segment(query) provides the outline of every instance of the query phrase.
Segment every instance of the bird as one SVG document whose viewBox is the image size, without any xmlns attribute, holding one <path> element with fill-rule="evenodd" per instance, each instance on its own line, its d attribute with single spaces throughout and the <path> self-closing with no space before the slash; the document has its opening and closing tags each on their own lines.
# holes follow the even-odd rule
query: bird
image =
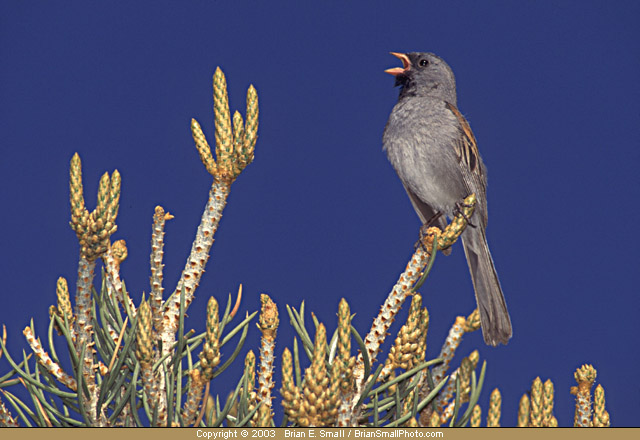
<svg viewBox="0 0 640 440">
<path fill-rule="evenodd" d="M 467 121 L 457 108 L 456 81 L 452 70 L 442 58 L 430 52 L 416 52 L 404 53 L 390 52 L 402 61 L 403 66 L 384 70 L 395 77 L 395 85 L 400 87 L 398 102 L 394 105 L 383 133 L 383 149 L 401 181 L 417 214 L 424 226 L 437 226 L 443 229 L 446 225 L 446 218 L 452 218 L 458 212 L 462 202 L 466 197 L 474 193 L 477 199 L 475 211 L 462 235 L 462 243 L 473 283 L 485 344 L 493 346 L 507 343 L 512 335 L 511 321 L 504 296 L 486 238 L 487 216 L 486 188 L 487 184 L 486 169 L 479 153 L 476 140 Z"/>
</svg>

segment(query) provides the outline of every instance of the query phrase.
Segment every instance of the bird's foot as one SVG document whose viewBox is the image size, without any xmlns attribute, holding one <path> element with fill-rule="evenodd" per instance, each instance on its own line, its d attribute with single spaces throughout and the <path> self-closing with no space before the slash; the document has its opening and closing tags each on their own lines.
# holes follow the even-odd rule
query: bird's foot
<svg viewBox="0 0 640 440">
<path fill-rule="evenodd" d="M 456 202 L 456 205 L 453 213 L 455 217 L 458 213 L 460 215 L 465 219 L 469 227 L 476 228 L 477 226 L 471 222 L 469 218 L 467 217 L 462 208 L 470 208 L 471 206 L 472 205 L 468 205 L 461 202 Z"/>
<path fill-rule="evenodd" d="M 417 250 L 419 246 L 425 253 L 430 253 L 432 244 L 428 249 L 426 245 L 430 240 L 432 241 L 434 237 L 433 236 L 434 231 L 429 229 L 434 229 L 439 230 L 438 227 L 432 225 L 443 213 L 437 213 L 428 221 L 423 224 L 420 228 L 420 236 L 418 241 L 414 245 L 414 250 Z"/>
</svg>

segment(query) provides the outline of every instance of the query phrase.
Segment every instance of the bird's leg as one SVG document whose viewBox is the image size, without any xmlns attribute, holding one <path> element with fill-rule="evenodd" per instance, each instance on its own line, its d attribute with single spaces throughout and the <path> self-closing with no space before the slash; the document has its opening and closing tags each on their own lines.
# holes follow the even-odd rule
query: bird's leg
<svg viewBox="0 0 640 440">
<path fill-rule="evenodd" d="M 441 211 L 438 211 L 423 225 L 423 229 L 425 227 L 427 228 L 434 225 L 435 223 L 443 214 Z"/>
<path fill-rule="evenodd" d="M 436 223 L 438 219 L 442 216 L 442 212 L 437 212 L 428 220 L 420 227 L 420 237 L 418 241 L 414 246 L 414 250 L 421 246 L 422 250 L 428 253 L 431 251 L 424 247 L 424 239 L 427 234 L 427 230 Z"/>
<path fill-rule="evenodd" d="M 464 213 L 462 209 L 463 207 L 468 208 L 472 206 L 460 202 L 456 202 L 456 206 L 453 213 L 455 218 L 455 215 L 460 214 L 466 221 L 468 225 L 469 226 L 473 228 L 477 228 L 476 227 Z"/>
</svg>

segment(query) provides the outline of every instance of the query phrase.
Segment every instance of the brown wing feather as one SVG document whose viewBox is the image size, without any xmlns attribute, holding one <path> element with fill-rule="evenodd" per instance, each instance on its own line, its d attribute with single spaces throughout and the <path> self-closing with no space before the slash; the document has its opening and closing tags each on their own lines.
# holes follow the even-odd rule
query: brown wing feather
<svg viewBox="0 0 640 440">
<path fill-rule="evenodd" d="M 452 112 L 459 122 L 460 132 L 459 140 L 454 145 L 458 159 L 468 190 L 475 193 L 478 199 L 478 203 L 485 228 L 487 223 L 486 194 L 486 178 L 477 145 L 477 142 L 468 122 L 453 104 L 447 103 L 447 108 Z"/>
</svg>

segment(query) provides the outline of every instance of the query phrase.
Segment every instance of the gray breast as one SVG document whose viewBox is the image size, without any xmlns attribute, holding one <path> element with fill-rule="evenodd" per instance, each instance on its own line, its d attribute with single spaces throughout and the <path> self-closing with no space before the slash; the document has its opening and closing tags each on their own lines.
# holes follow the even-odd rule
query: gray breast
<svg viewBox="0 0 640 440">
<path fill-rule="evenodd" d="M 444 101 L 427 97 L 411 97 L 400 101 L 393 109 L 383 135 L 383 147 L 391 163 L 405 186 L 436 211 L 451 215 L 455 207 L 455 203 L 467 196 L 455 151 L 453 146 L 461 134 L 457 119 L 446 107 Z"/>
</svg>

